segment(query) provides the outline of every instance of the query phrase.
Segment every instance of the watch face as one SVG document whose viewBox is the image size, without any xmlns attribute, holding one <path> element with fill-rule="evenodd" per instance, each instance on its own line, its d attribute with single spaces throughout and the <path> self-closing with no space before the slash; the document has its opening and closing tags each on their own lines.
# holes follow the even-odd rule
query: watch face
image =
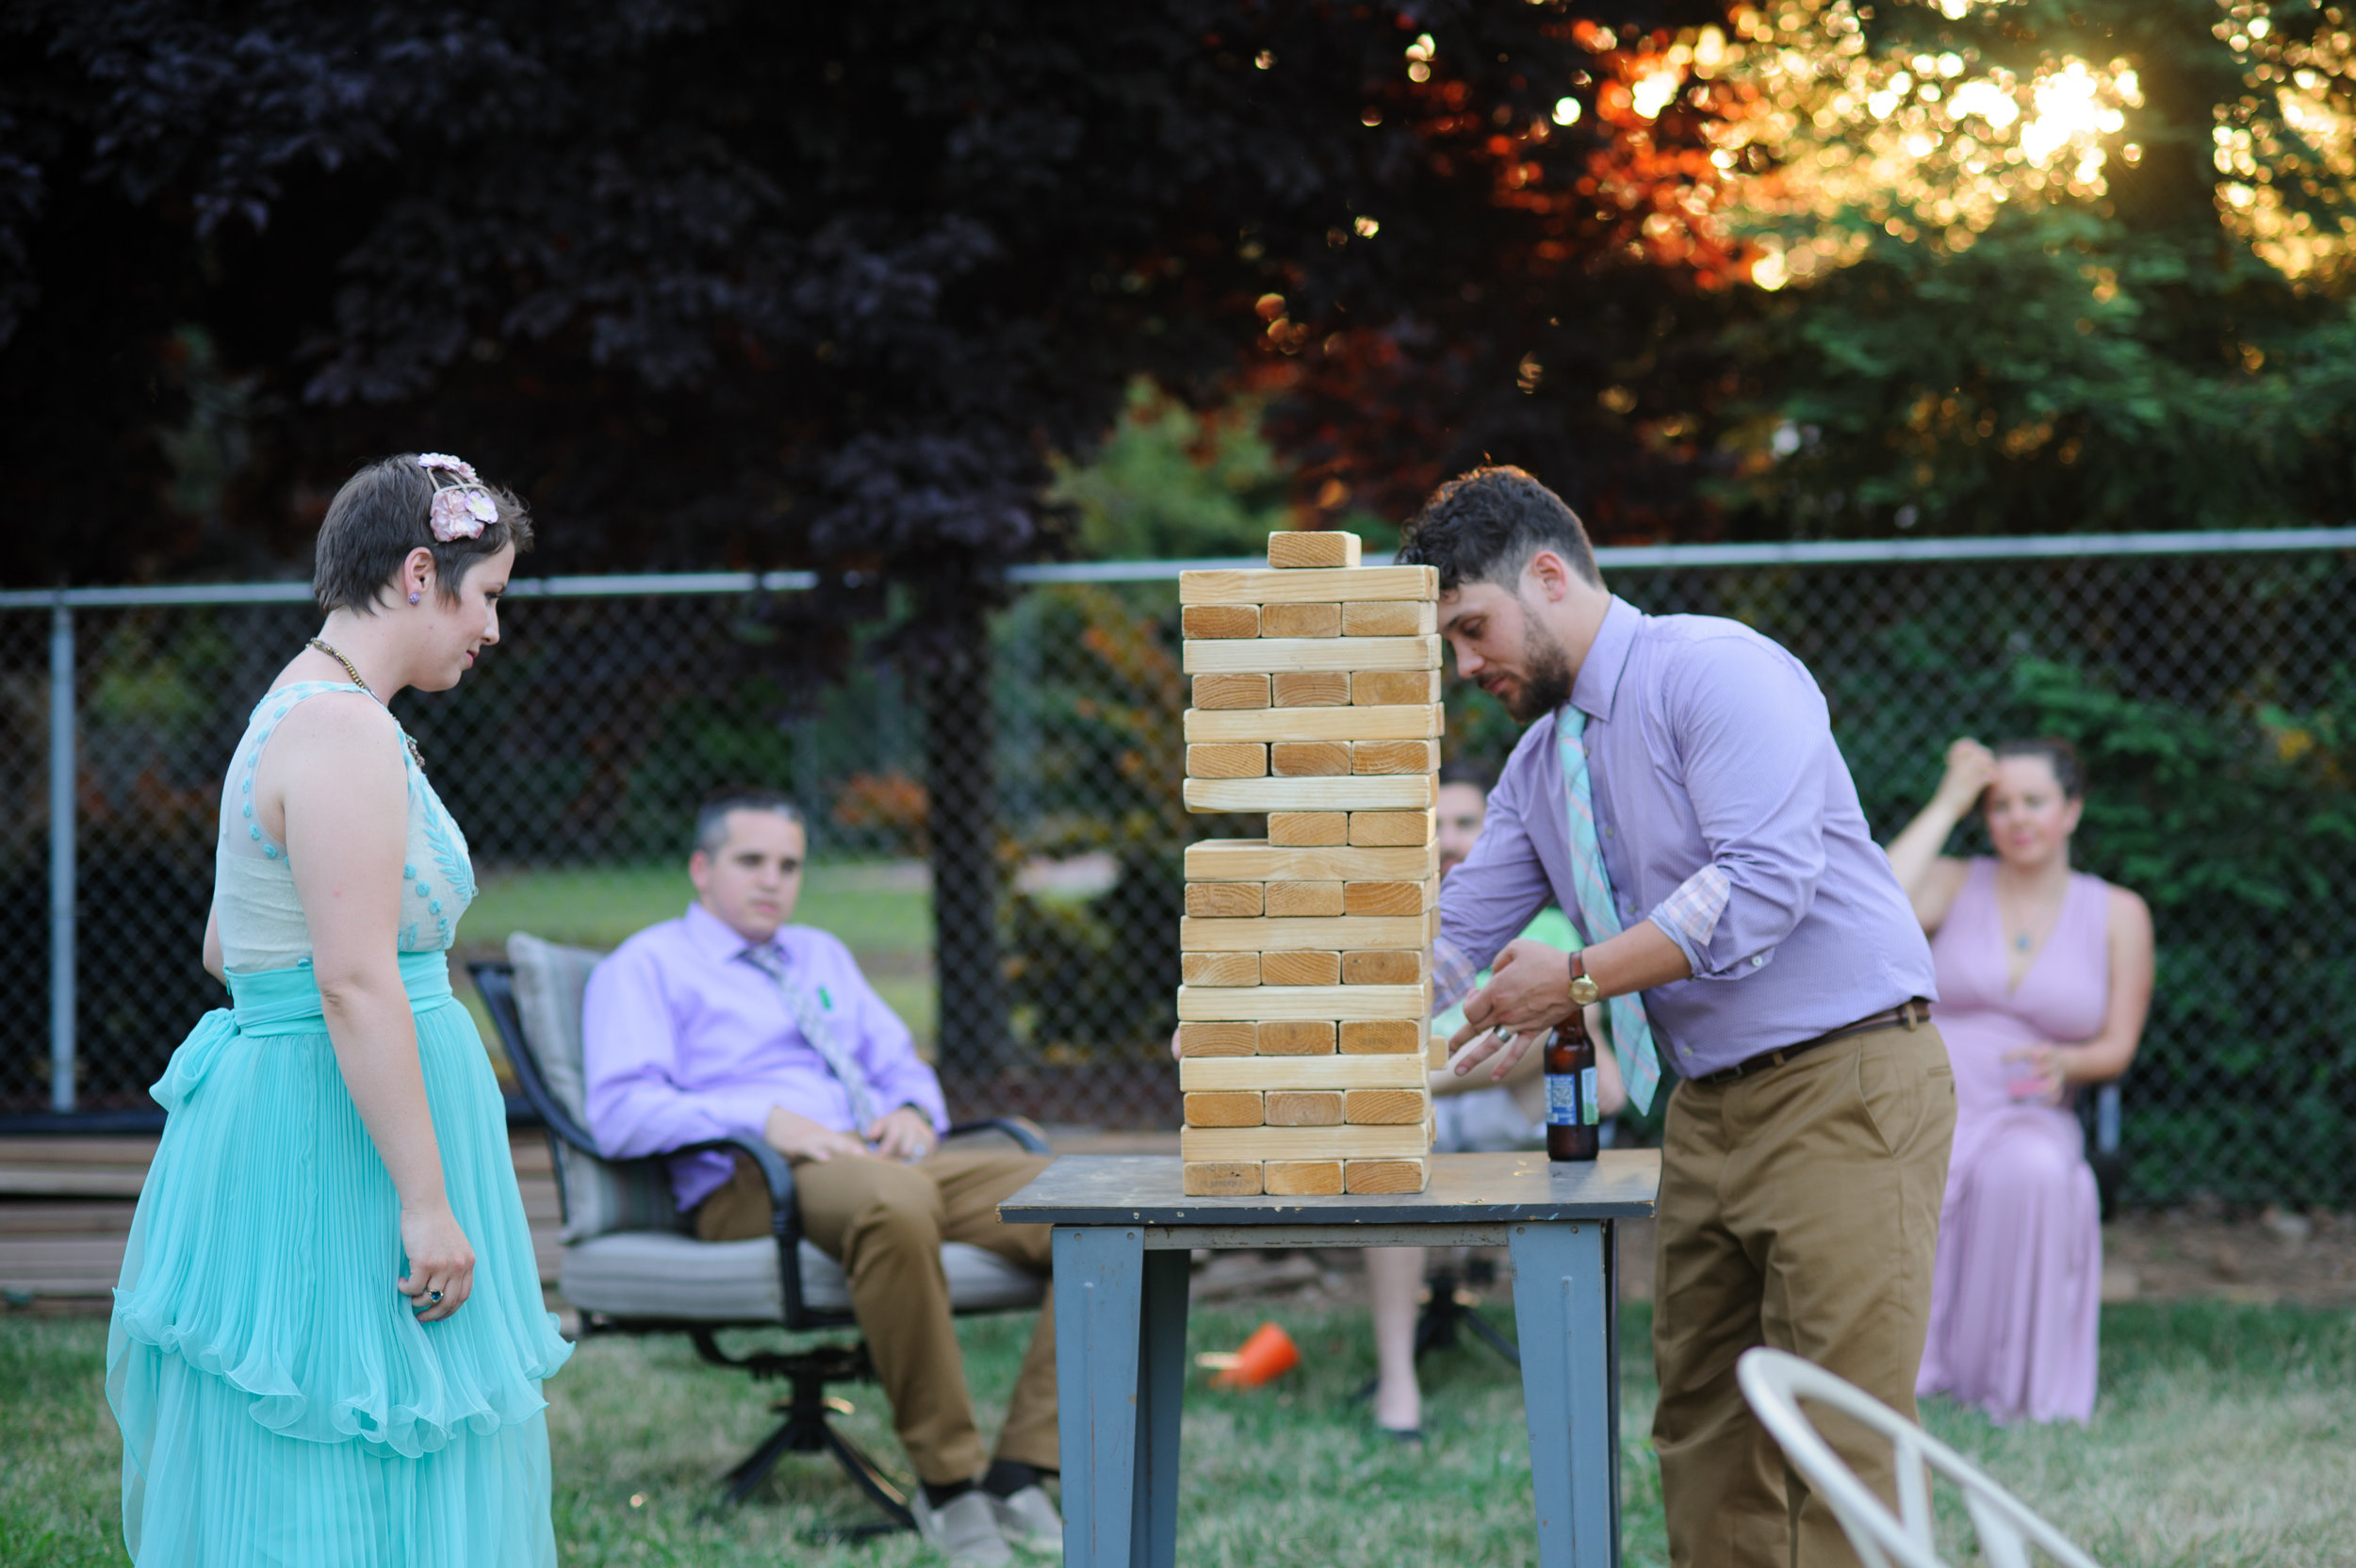
<svg viewBox="0 0 2356 1568">
<path fill-rule="evenodd" d="M 1583 974 L 1574 978 L 1569 987 L 1569 998 L 1577 1004 L 1584 1006 L 1599 999 L 1599 988 L 1591 978 Z"/>
</svg>

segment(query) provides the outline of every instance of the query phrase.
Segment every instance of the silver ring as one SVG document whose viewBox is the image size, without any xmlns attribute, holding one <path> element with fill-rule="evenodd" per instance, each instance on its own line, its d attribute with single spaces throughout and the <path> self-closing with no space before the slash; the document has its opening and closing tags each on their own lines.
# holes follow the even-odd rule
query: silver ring
<svg viewBox="0 0 2356 1568">
<path fill-rule="evenodd" d="M 442 1301 L 444 1293 L 439 1290 L 429 1290 L 428 1295 L 429 1304 L 438 1304 Z"/>
</svg>

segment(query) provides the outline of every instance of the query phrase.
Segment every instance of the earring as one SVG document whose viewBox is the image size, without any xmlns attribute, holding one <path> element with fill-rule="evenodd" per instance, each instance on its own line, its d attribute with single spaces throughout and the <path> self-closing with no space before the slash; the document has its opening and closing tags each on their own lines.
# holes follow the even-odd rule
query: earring
<svg viewBox="0 0 2356 1568">
<path fill-rule="evenodd" d="M 413 590 L 408 596 L 408 602 L 413 606 L 421 602 L 421 593 Z"/>
</svg>

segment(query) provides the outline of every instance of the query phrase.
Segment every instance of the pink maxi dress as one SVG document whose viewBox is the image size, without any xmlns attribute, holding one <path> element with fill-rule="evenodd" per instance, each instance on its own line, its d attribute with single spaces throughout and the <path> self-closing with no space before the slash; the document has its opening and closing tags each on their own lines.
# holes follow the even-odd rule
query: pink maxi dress
<svg viewBox="0 0 2356 1568">
<path fill-rule="evenodd" d="M 2017 1100 L 2010 1086 L 2025 1078 L 2026 1063 L 2004 1061 L 2005 1052 L 2037 1042 L 2076 1043 L 2099 1034 L 2108 1004 L 2108 885 L 2094 875 L 2073 874 L 2059 919 L 2015 991 L 2008 988 L 2005 943 L 1995 895 L 1993 860 L 1976 859 L 1932 944 L 1940 995 L 1935 1017 L 1954 1064 L 1957 1116 L 1935 1266 L 1933 1303 L 1918 1393 L 1943 1393 L 1981 1408 L 1999 1423 L 2090 1419 L 2095 1398 L 2102 1245 L 2097 1188 L 2074 1109 Z"/>
</svg>

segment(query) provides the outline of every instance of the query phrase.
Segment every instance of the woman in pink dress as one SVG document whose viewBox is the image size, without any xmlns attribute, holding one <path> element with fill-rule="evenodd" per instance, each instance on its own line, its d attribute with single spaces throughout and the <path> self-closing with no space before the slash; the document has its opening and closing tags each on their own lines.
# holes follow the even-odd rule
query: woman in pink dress
<svg viewBox="0 0 2356 1568">
<path fill-rule="evenodd" d="M 2090 1420 L 2095 1397 L 2102 1246 L 2098 1197 L 2072 1102 L 2077 1086 L 2117 1078 L 2131 1064 L 2148 1011 L 2154 965 L 2149 908 L 2135 893 L 2070 869 L 2069 848 L 2084 802 L 2077 757 L 2065 741 L 2007 742 L 1993 750 L 1965 739 L 1950 747 L 1945 776 L 1933 799 L 1888 849 L 1893 867 L 1932 942 L 1939 990 L 1937 1020 L 1953 1059 L 1958 1113 L 1935 1265 L 1933 1309 L 1917 1392 L 1943 1393 L 1985 1410 L 1996 1422 Z M 1977 805 L 1984 810 L 1995 858 L 1958 859 L 1939 854 L 1953 827 Z"/>
</svg>

